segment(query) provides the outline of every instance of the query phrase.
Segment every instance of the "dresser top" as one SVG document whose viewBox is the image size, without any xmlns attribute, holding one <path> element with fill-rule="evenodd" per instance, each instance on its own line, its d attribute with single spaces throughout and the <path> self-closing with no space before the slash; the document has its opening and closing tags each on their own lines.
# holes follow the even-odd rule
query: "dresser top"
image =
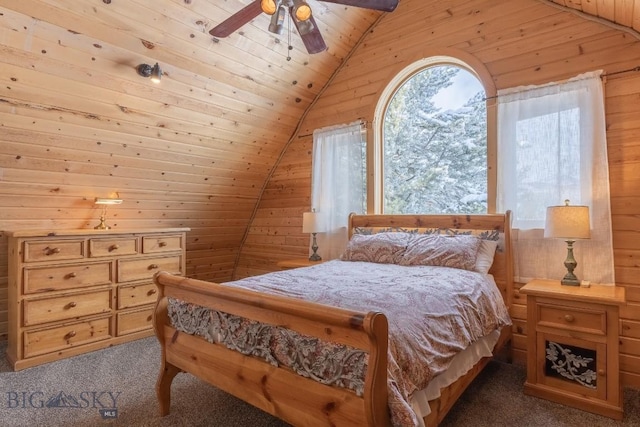
<svg viewBox="0 0 640 427">
<path fill-rule="evenodd" d="M 4 233 L 10 237 L 44 237 L 67 236 L 111 236 L 125 234 L 142 234 L 155 233 L 178 232 L 189 232 L 191 228 L 181 227 L 175 228 L 150 228 L 128 229 L 59 229 L 42 229 L 20 230 L 5 230 Z"/>
</svg>

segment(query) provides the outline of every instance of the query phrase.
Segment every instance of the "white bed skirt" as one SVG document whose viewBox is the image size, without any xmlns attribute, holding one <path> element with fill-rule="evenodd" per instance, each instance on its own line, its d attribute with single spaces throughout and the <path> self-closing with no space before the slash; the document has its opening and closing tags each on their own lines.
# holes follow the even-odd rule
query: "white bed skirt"
<svg viewBox="0 0 640 427">
<path fill-rule="evenodd" d="M 490 334 L 485 336 L 477 341 L 455 356 L 452 361 L 448 369 L 444 372 L 433 378 L 425 389 L 415 392 L 412 397 L 410 402 L 414 411 L 418 415 L 420 427 L 424 427 L 423 418 L 429 414 L 431 410 L 428 402 L 441 396 L 441 389 L 447 387 L 469 371 L 478 361 L 484 357 L 490 357 L 494 354 L 492 352 L 500 336 L 500 330 L 496 330 Z"/>
</svg>

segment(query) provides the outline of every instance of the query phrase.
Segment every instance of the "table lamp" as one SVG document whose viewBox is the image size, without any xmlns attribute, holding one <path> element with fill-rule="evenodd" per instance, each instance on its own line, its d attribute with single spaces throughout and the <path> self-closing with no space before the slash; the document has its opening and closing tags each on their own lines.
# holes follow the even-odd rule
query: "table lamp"
<svg viewBox="0 0 640 427">
<path fill-rule="evenodd" d="M 102 210 L 100 218 L 100 223 L 93 229 L 110 229 L 111 227 L 106 224 L 106 219 L 107 207 L 110 205 L 115 205 L 120 204 L 124 201 L 122 199 L 110 198 L 96 198 L 94 203 L 102 207 Z"/>
<path fill-rule="evenodd" d="M 553 238 L 561 238 L 565 240 L 567 244 L 567 256 L 564 264 L 568 271 L 561 281 L 561 285 L 579 286 L 580 282 L 573 272 L 577 265 L 576 261 L 573 254 L 573 244 L 576 239 L 590 239 L 590 227 L 589 210 L 588 206 L 569 206 L 569 200 L 565 200 L 565 205 L 559 206 L 551 206 L 547 208 L 544 235 L 544 237 Z"/>
<path fill-rule="evenodd" d="M 321 232 L 322 230 L 320 218 L 314 209 L 312 212 L 307 212 L 303 213 L 303 233 L 311 233 L 313 237 L 312 244 L 311 249 L 312 247 L 313 252 L 309 259 L 311 261 L 321 261 L 321 256 L 317 252 L 318 247 L 316 237 L 317 232 Z"/>
</svg>

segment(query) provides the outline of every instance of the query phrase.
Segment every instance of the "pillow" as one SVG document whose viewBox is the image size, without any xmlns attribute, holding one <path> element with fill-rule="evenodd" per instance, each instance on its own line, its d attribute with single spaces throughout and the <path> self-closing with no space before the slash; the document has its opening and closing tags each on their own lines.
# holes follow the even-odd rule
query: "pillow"
<svg viewBox="0 0 640 427">
<path fill-rule="evenodd" d="M 481 241 L 478 237 L 469 235 L 461 235 L 447 236 L 435 234 L 427 235 L 416 235 L 412 237 L 404 254 L 400 261 L 400 265 L 409 266 L 421 265 L 442 266 L 474 271 L 476 266 L 476 260 Z"/>
<path fill-rule="evenodd" d="M 487 275 L 493 263 L 494 257 L 498 243 L 498 242 L 494 240 L 490 240 L 480 239 L 480 244 L 477 255 L 476 262 L 474 270 L 480 273 Z"/>
<path fill-rule="evenodd" d="M 407 246 L 409 240 L 410 234 L 401 232 L 386 232 L 369 235 L 354 234 L 349 242 L 345 251 L 339 259 L 346 261 L 361 261 L 379 263 L 397 264 L 400 260 Z"/>
</svg>

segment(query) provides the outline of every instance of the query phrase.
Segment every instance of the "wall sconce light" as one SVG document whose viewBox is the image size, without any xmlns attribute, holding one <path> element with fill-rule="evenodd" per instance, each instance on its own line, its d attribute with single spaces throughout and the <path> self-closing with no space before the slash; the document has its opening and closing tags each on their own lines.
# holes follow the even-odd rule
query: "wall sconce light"
<svg viewBox="0 0 640 427">
<path fill-rule="evenodd" d="M 544 237 L 553 238 L 561 238 L 565 240 L 567 244 L 567 256 L 564 264 L 568 271 L 561 281 L 562 285 L 580 286 L 580 282 L 573 272 L 577 265 L 573 252 L 573 244 L 576 239 L 590 239 L 590 225 L 589 210 L 588 206 L 569 205 L 569 200 L 565 200 L 565 205 L 559 206 L 551 206 L 547 208 Z"/>
<path fill-rule="evenodd" d="M 160 83 L 162 72 L 160 68 L 158 62 L 153 66 L 146 64 L 139 64 L 136 68 L 138 74 L 144 77 L 150 77 L 151 81 L 157 84 Z"/>
<path fill-rule="evenodd" d="M 101 206 L 102 206 L 102 212 L 100 218 L 100 224 L 94 227 L 94 229 L 109 229 L 112 228 L 105 223 L 106 219 L 107 207 L 110 205 L 117 205 L 122 203 L 123 201 L 122 199 L 110 198 L 95 198 L 95 204 Z"/>
</svg>

